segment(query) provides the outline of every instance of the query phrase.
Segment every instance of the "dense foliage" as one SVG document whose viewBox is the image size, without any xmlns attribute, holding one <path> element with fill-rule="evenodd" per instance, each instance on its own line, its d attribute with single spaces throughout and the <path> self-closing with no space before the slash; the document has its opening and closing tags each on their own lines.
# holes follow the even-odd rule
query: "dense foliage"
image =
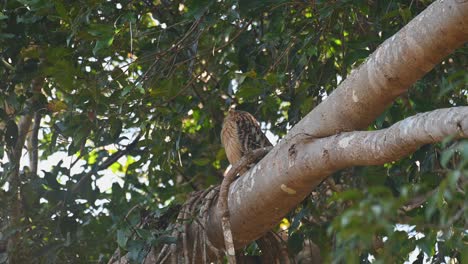
<svg viewBox="0 0 468 264">
<path fill-rule="evenodd" d="M 220 182 L 224 169 L 229 165 L 218 139 L 224 113 L 232 103 L 255 115 L 271 133 L 280 138 L 328 94 L 379 45 L 429 5 L 431 1 L 324 1 L 244 0 L 234 1 L 194 0 L 184 1 L 11 0 L 0 3 L 0 177 L 1 220 L 0 241 L 16 234 L 21 237 L 18 258 L 38 260 L 43 263 L 84 263 L 106 261 L 118 246 L 132 253 L 132 259 L 140 259 L 139 250 L 146 245 L 171 241 L 159 233 L 133 229 L 143 211 L 161 215 L 168 204 L 182 202 L 188 193 Z M 300 252 L 304 239 L 310 239 L 319 246 L 325 260 L 367 261 L 369 253 L 378 259 L 398 263 L 404 261 L 416 246 L 437 262 L 446 256 L 468 258 L 466 243 L 468 142 L 455 143 L 448 139 L 442 144 L 425 146 L 406 159 L 380 166 L 347 169 L 332 176 L 339 187 L 325 195 L 312 195 L 284 220 L 282 226 L 289 227 L 289 244 L 292 252 Z M 416 84 L 381 115 L 369 129 L 379 129 L 418 112 L 467 104 L 467 46 L 454 53 Z M 9 154 L 17 141 L 19 118 L 35 112 L 42 117 L 39 133 L 39 163 L 52 165 L 36 172 L 27 167 L 27 150 L 19 166 L 21 180 L 16 187 L 9 179 L 19 161 Z M 14 226 L 7 223 L 15 199 L 20 199 L 22 218 Z M 400 210 L 406 202 L 430 193 L 424 205 L 408 211 Z M 119 179 L 108 189 L 99 188 L 99 183 L 107 174 Z M 408 236 L 405 231 L 395 231 L 395 224 L 409 224 L 412 230 L 423 234 Z M 376 248 L 373 233 L 385 238 L 385 243 Z M 44 83 L 41 91 L 34 88 L 33 82 Z M 13 196 L 18 187 L 21 196 Z M 6 257 L 5 251 L 0 257 L 3 262 Z"/>
</svg>

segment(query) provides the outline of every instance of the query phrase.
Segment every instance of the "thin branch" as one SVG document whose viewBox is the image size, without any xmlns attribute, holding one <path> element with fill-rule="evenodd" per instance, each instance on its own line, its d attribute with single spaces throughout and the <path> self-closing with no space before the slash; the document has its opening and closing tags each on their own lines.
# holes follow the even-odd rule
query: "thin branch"
<svg viewBox="0 0 468 264">
<path fill-rule="evenodd" d="M 16 142 L 13 149 L 10 152 L 11 156 L 8 158 L 13 162 L 17 161 L 19 167 L 19 164 L 26 137 L 30 129 L 32 121 L 32 115 L 30 114 L 26 114 L 21 117 L 19 122 L 18 123 L 18 136 Z"/>
<path fill-rule="evenodd" d="M 0 57 L 0 60 L 7 69 L 11 71 L 15 71 L 15 67 L 13 66 L 9 63 L 2 57 L 1 59 Z"/>
<path fill-rule="evenodd" d="M 41 119 L 42 117 L 38 110 L 36 111 L 33 118 L 34 120 L 32 124 L 32 130 L 28 141 L 29 145 L 29 147 L 28 145 L 29 150 L 30 168 L 32 175 L 37 175 L 38 163 L 38 134 L 40 126 Z"/>
<path fill-rule="evenodd" d="M 271 72 L 274 68 L 278 67 L 277 66 L 286 54 L 288 54 L 289 50 L 296 44 L 295 41 L 297 39 L 293 38 L 289 41 L 287 48 L 286 46 L 286 48 L 278 57 L 275 61 L 269 68 L 267 71 L 267 73 Z"/>
<path fill-rule="evenodd" d="M 184 65 L 189 62 L 193 60 L 196 60 L 202 57 L 211 53 L 213 55 L 217 52 L 223 49 L 229 45 L 241 35 L 241 33 L 242 33 L 247 30 L 248 26 L 254 21 L 252 20 L 251 20 L 234 35 L 232 39 L 231 39 L 227 42 L 221 46 L 217 48 L 212 49 L 211 52 L 208 50 L 201 51 L 198 55 L 192 57 L 185 60 L 181 61 L 176 64 L 176 68 L 177 67 L 180 65 Z"/>
<path fill-rule="evenodd" d="M 188 82 L 185 86 L 180 89 L 175 95 L 170 98 L 159 104 L 154 105 L 153 107 L 160 107 L 169 103 L 174 100 L 191 86 L 193 83 L 200 75 L 194 75 Z"/>
<path fill-rule="evenodd" d="M 221 46 L 217 48 L 214 48 L 212 52 L 213 55 L 217 52 L 223 49 L 228 46 L 236 40 L 242 33 L 246 31 L 251 24 L 252 24 L 253 20 L 252 19 L 246 23 L 233 37 L 224 44 Z"/>
<path fill-rule="evenodd" d="M 425 194 L 415 197 L 399 209 L 403 211 L 404 212 L 408 212 L 420 207 L 420 206 L 426 202 L 428 198 L 432 196 L 433 194 L 437 192 L 437 189 L 435 189 L 430 191 Z"/>
<path fill-rule="evenodd" d="M 113 164 L 113 163 L 117 162 L 119 158 L 125 155 L 129 152 L 135 148 L 143 134 L 141 131 L 137 136 L 134 141 L 129 144 L 125 149 L 117 151 L 117 152 L 113 154 L 102 163 L 98 166 L 94 168 L 81 178 L 71 189 L 69 193 L 69 195 L 76 193 L 79 189 L 90 177 L 98 172 L 107 168 Z M 64 201 L 60 201 L 55 207 L 53 207 L 52 211 L 56 210 L 64 205 L 65 203 Z"/>
<path fill-rule="evenodd" d="M 84 176 L 72 187 L 71 192 L 71 193 L 75 193 L 83 184 L 86 180 L 87 180 L 93 175 L 99 171 L 106 169 L 114 163 L 118 161 L 121 157 L 125 155 L 135 148 L 143 134 L 141 131 L 134 140 L 134 141 L 129 144 L 125 149 L 120 150 L 113 154 L 98 166 L 94 168 Z"/>
<path fill-rule="evenodd" d="M 183 179 L 186 182 L 182 182 L 189 185 L 195 191 L 199 191 L 199 188 L 194 184 L 193 179 L 193 178 L 191 179 L 186 175 L 185 174 L 180 168 L 181 167 L 174 166 L 173 169 L 177 171 L 178 175 L 180 175 Z"/>
</svg>

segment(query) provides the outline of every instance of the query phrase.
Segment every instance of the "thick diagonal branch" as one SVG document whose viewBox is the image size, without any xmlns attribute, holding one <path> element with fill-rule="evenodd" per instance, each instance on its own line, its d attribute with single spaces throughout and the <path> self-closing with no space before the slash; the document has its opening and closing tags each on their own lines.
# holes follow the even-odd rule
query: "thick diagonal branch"
<svg viewBox="0 0 468 264">
<path fill-rule="evenodd" d="M 305 133 L 320 137 L 330 136 L 339 132 L 356 130 L 365 128 L 379 116 L 396 98 L 406 92 L 411 86 L 439 63 L 448 55 L 468 41 L 468 1 L 447 0 L 443 1 L 436 1 L 393 36 L 384 42 L 356 69 L 345 79 L 329 97 L 301 120 L 288 134 L 285 139 L 289 139 L 300 133 Z"/>
<path fill-rule="evenodd" d="M 229 194 L 229 206 L 231 227 L 236 248 L 240 247 L 259 237 L 278 223 L 282 217 L 292 209 L 310 193 L 311 189 L 333 172 L 346 167 L 361 165 L 376 165 L 397 160 L 412 153 L 422 145 L 442 141 L 445 137 L 452 136 L 459 138 L 468 138 L 468 107 L 454 107 L 416 115 L 399 122 L 387 129 L 376 131 L 368 131 L 348 132 L 324 138 L 314 138 L 305 136 L 298 140 L 291 140 L 270 151 L 265 158 L 258 163 L 248 172 L 232 184 Z M 208 235 L 212 242 L 218 246 L 222 245 L 221 212 L 213 208 L 209 226 Z"/>
</svg>

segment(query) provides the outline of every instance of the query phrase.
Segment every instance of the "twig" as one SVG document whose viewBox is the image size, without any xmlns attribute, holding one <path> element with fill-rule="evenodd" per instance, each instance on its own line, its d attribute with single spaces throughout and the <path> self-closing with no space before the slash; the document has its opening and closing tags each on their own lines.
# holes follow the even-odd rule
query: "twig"
<svg viewBox="0 0 468 264">
<path fill-rule="evenodd" d="M 400 208 L 403 212 L 408 212 L 417 208 L 418 208 L 427 201 L 428 198 L 432 196 L 436 191 L 437 193 L 437 188 L 433 190 L 432 190 L 425 194 L 420 196 L 418 196 L 409 201 L 408 203 Z"/>
<path fill-rule="evenodd" d="M 9 63 L 2 57 L 1 56 L 0 60 L 7 69 L 11 71 L 15 71 L 15 67 L 13 66 Z"/>
<path fill-rule="evenodd" d="M 32 175 L 37 175 L 38 163 L 38 134 L 40 126 L 41 119 L 42 117 L 41 115 L 37 110 L 34 114 L 34 120 L 32 126 L 32 131 L 29 139 L 29 143 L 30 147 L 29 148 L 30 168 Z"/>
<path fill-rule="evenodd" d="M 179 97 L 180 94 L 188 89 L 191 85 L 200 75 L 194 75 L 185 86 L 180 89 L 175 95 L 170 98 L 159 104 L 157 104 L 153 107 L 159 107 L 165 105 L 169 103 L 178 97 Z"/>
<path fill-rule="evenodd" d="M 248 26 L 254 21 L 252 20 L 249 21 L 249 22 L 236 33 L 237 34 L 227 42 L 221 46 L 217 48 L 212 49 L 211 52 L 208 50 L 201 51 L 199 54 L 185 60 L 181 61 L 177 63 L 177 66 L 182 65 L 184 65 L 190 61 L 199 59 L 200 58 L 211 53 L 213 56 L 217 52 L 223 49 L 229 45 L 240 36 L 243 32 L 247 30 Z"/>
<path fill-rule="evenodd" d="M 117 151 L 98 166 L 94 168 L 80 179 L 71 189 L 69 193 L 69 195 L 76 193 L 81 186 L 83 185 L 86 180 L 99 171 L 107 168 L 117 161 L 118 159 L 126 154 L 134 148 L 135 148 L 143 134 L 141 131 L 134 140 L 134 141 L 129 144 L 125 149 Z M 62 207 L 65 203 L 65 201 L 61 201 L 51 210 L 55 210 L 58 208 Z"/>
<path fill-rule="evenodd" d="M 107 168 L 110 166 L 123 156 L 125 155 L 134 148 L 135 148 L 139 141 L 142 136 L 142 132 L 140 132 L 134 140 L 134 141 L 129 144 L 125 149 L 117 151 L 98 166 L 93 169 L 84 176 L 72 187 L 71 192 L 71 193 L 75 193 L 81 186 L 86 180 L 99 171 Z"/>
</svg>

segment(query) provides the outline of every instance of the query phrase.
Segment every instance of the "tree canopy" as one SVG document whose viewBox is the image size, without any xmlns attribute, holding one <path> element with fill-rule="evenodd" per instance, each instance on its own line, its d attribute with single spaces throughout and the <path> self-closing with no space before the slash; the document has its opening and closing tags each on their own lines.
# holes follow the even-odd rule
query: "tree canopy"
<svg viewBox="0 0 468 264">
<path fill-rule="evenodd" d="M 164 215 L 174 205 L 186 201 L 188 193 L 220 183 L 229 164 L 220 143 L 220 132 L 224 114 L 231 105 L 251 113 L 260 121 L 263 128 L 277 138 L 283 138 L 290 129 L 323 100 L 382 43 L 428 6 L 432 1 L 320 1 L 246 0 L 234 1 L 195 0 L 183 1 L 110 1 L 88 0 L 73 1 L 13 0 L 3 2 L 0 11 L 0 183 L 0 200 L 4 205 L 0 212 L 0 261 L 6 261 L 13 256 L 19 261 L 34 259 L 41 263 L 73 263 L 106 262 L 119 246 L 134 262 L 142 262 L 141 248 L 174 241 L 169 234 L 135 228 L 142 214 Z M 279 227 L 287 229 L 289 251 L 294 255 L 302 251 L 305 241 L 314 241 L 326 262 L 352 261 L 367 262 L 370 254 L 379 261 L 403 262 L 417 246 L 420 260 L 426 255 L 436 262 L 443 261 L 445 257 L 468 258 L 466 243 L 468 141 L 447 139 L 440 143 L 425 145 L 406 158 L 378 166 L 353 167 L 336 172 L 331 177 L 334 184 L 321 184 L 294 210 L 284 218 Z M 366 129 L 371 131 L 389 127 L 404 118 L 435 109 L 467 105 L 467 44 L 446 58 L 389 107 Z M 99 188 L 99 182 L 111 174 L 116 179 L 109 189 Z M 6 244 L 14 236 L 18 246 L 7 255 Z M 245 249 L 247 254 L 259 254 L 256 245 L 252 244 Z M 28 143 L 22 153 L 25 137 Z M 377 236 L 386 238 L 377 243 Z"/>
</svg>

